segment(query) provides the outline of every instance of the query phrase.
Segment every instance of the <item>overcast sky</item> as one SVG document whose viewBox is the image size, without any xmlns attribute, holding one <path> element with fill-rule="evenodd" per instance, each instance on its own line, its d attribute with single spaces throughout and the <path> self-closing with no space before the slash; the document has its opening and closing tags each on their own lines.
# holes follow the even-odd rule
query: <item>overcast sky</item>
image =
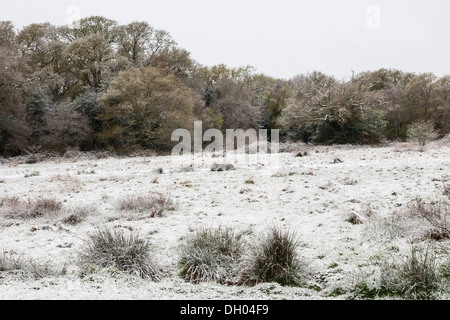
<svg viewBox="0 0 450 320">
<path fill-rule="evenodd" d="M 450 74 L 450 0 L 247 0 L 99 0 L 42 0 L 38 1 L 24 0 L 2 0 L 0 7 L 0 20 L 11 20 L 19 28 L 34 22 L 50 22 L 57 25 L 66 24 L 78 16 L 101 15 L 125 23 L 133 21 L 146 21 L 156 28 L 168 30 L 180 46 L 191 52 L 194 59 L 203 65 L 225 64 L 235 67 L 252 64 L 258 71 L 275 77 L 288 78 L 300 73 L 306 73 L 316 70 L 341 78 L 349 77 L 353 71 L 357 72 L 387 68 L 394 68 L 416 73 L 432 72 L 439 76 Z"/>
</svg>

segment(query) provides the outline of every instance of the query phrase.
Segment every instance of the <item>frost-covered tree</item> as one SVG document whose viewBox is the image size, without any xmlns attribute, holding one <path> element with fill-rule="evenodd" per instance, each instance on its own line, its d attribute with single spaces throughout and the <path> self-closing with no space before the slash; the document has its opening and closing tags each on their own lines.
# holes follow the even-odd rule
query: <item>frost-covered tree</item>
<svg viewBox="0 0 450 320">
<path fill-rule="evenodd" d="M 437 134 L 435 130 L 433 121 L 429 120 L 418 120 L 410 125 L 409 127 L 408 134 L 410 138 L 411 139 L 418 142 L 419 143 L 423 146 L 425 146 L 427 142 L 437 138 Z"/>
</svg>

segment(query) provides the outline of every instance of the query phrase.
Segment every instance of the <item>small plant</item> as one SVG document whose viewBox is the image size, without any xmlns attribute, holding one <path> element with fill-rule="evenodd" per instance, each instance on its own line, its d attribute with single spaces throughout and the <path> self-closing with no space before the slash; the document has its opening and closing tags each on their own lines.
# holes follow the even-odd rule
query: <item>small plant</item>
<svg viewBox="0 0 450 320">
<path fill-rule="evenodd" d="M 149 279 L 156 281 L 160 280 L 159 272 L 152 259 L 150 252 L 150 244 L 138 234 L 126 231 L 122 229 L 113 229 L 107 226 L 103 226 L 88 234 L 88 236 L 85 240 L 84 247 L 80 255 L 80 263 L 83 271 L 90 270 L 95 266 L 106 268 L 114 268 L 126 273 Z"/>
<path fill-rule="evenodd" d="M 170 196 L 166 196 L 162 194 L 158 193 L 153 195 L 143 196 L 135 196 L 131 195 L 124 198 L 119 201 L 119 210 L 124 211 L 132 211 L 145 214 L 145 216 L 152 218 L 165 216 L 164 215 L 166 211 L 172 211 L 176 209 L 176 207 L 173 201 Z"/>
<path fill-rule="evenodd" d="M 233 228 L 225 227 L 212 228 L 202 227 L 196 231 L 186 239 L 180 250 L 180 259 L 178 263 L 181 270 L 180 275 L 187 281 L 195 284 L 208 281 L 214 281 L 223 284 L 235 284 L 239 260 L 242 254 L 243 244 L 241 237 L 237 234 Z"/>
<path fill-rule="evenodd" d="M 268 231 L 267 235 L 257 244 L 252 247 L 250 256 L 246 262 L 241 275 L 241 283 L 252 285 L 265 282 L 275 282 L 281 285 L 298 285 L 302 280 L 305 270 L 306 265 L 300 258 L 297 252 L 299 245 L 296 232 L 282 230 L 278 227 L 271 227 Z"/>
</svg>

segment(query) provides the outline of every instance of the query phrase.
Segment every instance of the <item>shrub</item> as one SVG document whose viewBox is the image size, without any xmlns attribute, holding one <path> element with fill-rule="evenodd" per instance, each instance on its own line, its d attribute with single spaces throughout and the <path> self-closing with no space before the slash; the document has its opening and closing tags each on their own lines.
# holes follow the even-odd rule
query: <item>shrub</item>
<svg viewBox="0 0 450 320">
<path fill-rule="evenodd" d="M 144 196 L 137 196 L 131 195 L 124 198 L 119 202 L 119 210 L 124 211 L 132 211 L 140 213 L 144 213 L 146 217 L 150 217 L 152 218 L 165 216 L 164 215 L 166 211 L 172 211 L 176 209 L 175 205 L 172 199 L 168 196 L 157 193 L 152 195 Z"/>
<path fill-rule="evenodd" d="M 138 235 L 131 232 L 126 232 L 122 229 L 113 229 L 107 226 L 103 226 L 88 234 L 87 240 L 85 238 L 84 248 L 80 256 L 80 261 L 83 271 L 89 270 L 93 266 L 98 266 L 104 268 L 115 268 L 123 272 L 150 279 L 154 281 L 159 281 L 159 273 L 154 263 L 150 254 L 150 244 Z"/>
<path fill-rule="evenodd" d="M 180 275 L 187 281 L 195 284 L 207 281 L 214 281 L 223 284 L 234 284 L 236 281 L 236 277 L 238 265 L 243 249 L 243 241 L 233 228 L 225 227 L 212 228 L 202 227 L 189 236 L 181 247 L 180 254 L 179 266 L 181 270 Z"/>
<path fill-rule="evenodd" d="M 278 227 L 271 227 L 268 231 L 267 235 L 257 244 L 251 249 L 250 256 L 244 265 L 240 281 L 243 284 L 248 284 L 252 285 L 265 282 L 275 282 L 281 285 L 296 285 L 300 283 L 305 271 L 305 263 L 300 260 L 297 252 L 299 244 L 297 240 L 297 236 L 296 232 L 282 230 Z"/>
<path fill-rule="evenodd" d="M 429 141 L 430 141 L 437 138 L 437 133 L 435 130 L 433 121 L 427 120 L 418 120 L 410 125 L 408 129 L 408 135 L 412 140 L 416 141 L 422 145 L 423 147 Z"/>
</svg>

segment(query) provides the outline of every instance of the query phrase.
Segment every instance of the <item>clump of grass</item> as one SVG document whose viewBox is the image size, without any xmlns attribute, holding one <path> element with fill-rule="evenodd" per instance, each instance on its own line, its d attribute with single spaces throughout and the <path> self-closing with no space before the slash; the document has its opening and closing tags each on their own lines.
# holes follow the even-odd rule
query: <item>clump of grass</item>
<svg viewBox="0 0 450 320">
<path fill-rule="evenodd" d="M 351 212 L 348 217 L 345 221 L 355 225 L 359 225 L 364 223 L 364 219 L 357 213 L 355 212 Z"/>
<path fill-rule="evenodd" d="M 155 218 L 164 216 L 167 211 L 172 211 L 176 209 L 175 204 L 171 197 L 158 193 L 154 194 L 145 196 L 137 196 L 131 195 L 125 197 L 119 201 L 119 211 L 131 211 L 140 213 L 145 215 L 145 217 Z"/>
<path fill-rule="evenodd" d="M 235 167 L 231 164 L 224 164 L 214 163 L 211 168 L 211 171 L 216 172 L 230 171 L 235 169 Z"/>
<path fill-rule="evenodd" d="M 53 198 L 46 198 L 42 199 L 39 199 L 35 201 L 34 202 L 34 212 L 36 216 L 41 216 L 52 213 L 58 213 L 62 208 L 62 203 Z"/>
<path fill-rule="evenodd" d="M 86 218 L 96 212 L 97 209 L 93 206 L 83 206 L 85 207 L 80 207 L 75 209 L 62 220 L 66 224 L 72 225 L 76 225 L 81 223 L 86 220 Z"/>
<path fill-rule="evenodd" d="M 442 277 L 448 280 L 450 279 L 450 259 L 447 259 L 445 262 L 440 265 L 439 270 Z"/>
<path fill-rule="evenodd" d="M 84 247 L 80 255 L 80 263 L 83 271 L 90 270 L 95 266 L 103 268 L 114 268 L 126 273 L 153 280 L 158 282 L 160 278 L 159 272 L 151 256 L 149 242 L 142 238 L 139 234 L 121 229 L 116 229 L 106 226 L 102 226 L 89 233 L 84 243 Z"/>
<path fill-rule="evenodd" d="M 53 198 L 44 198 L 42 199 L 22 201 L 17 197 L 4 197 L 0 202 L 0 213 L 4 214 L 5 217 L 9 218 L 30 219 L 42 217 L 52 215 L 58 215 L 63 211 L 63 207 L 62 203 Z"/>
<path fill-rule="evenodd" d="M 387 291 L 403 295 L 407 298 L 418 299 L 426 299 L 431 298 L 433 293 L 440 288 L 441 280 L 439 272 L 439 267 L 437 263 L 436 254 L 432 251 L 432 247 L 428 246 L 424 247 L 417 247 L 413 246 L 410 253 L 402 263 L 390 266 L 385 266 L 388 268 L 384 273 L 386 277 L 382 278 L 382 286 Z"/>
<path fill-rule="evenodd" d="M 440 290 L 442 286 L 442 273 L 438 263 L 436 254 L 431 245 L 418 247 L 413 245 L 409 254 L 404 258 L 398 261 L 383 261 L 380 266 L 378 275 L 375 277 L 360 277 L 355 286 L 354 292 L 357 296 L 365 298 L 386 297 L 397 297 L 405 299 L 432 299 L 436 292 Z"/>
<path fill-rule="evenodd" d="M 410 211 L 406 209 L 395 211 L 386 215 L 372 215 L 365 220 L 364 225 L 365 226 L 363 231 L 365 239 L 371 239 L 381 241 L 390 241 L 401 238 L 413 238 L 424 228 L 423 223 L 417 216 L 412 215 Z"/>
<path fill-rule="evenodd" d="M 351 212 L 346 220 L 346 222 L 348 222 L 355 225 L 363 224 L 367 221 L 369 220 L 373 220 L 375 217 L 375 215 L 373 211 L 370 207 L 369 205 L 363 205 L 360 212 L 361 213 Z"/>
<path fill-rule="evenodd" d="M 27 178 L 40 176 L 40 172 L 38 171 L 33 171 L 33 172 L 26 174 L 25 174 L 24 178 Z"/>
<path fill-rule="evenodd" d="M 208 281 L 214 281 L 223 284 L 235 284 L 239 261 L 243 251 L 243 242 L 241 236 L 237 234 L 233 228 L 221 226 L 217 228 L 202 227 L 189 236 L 181 247 L 180 254 L 180 258 L 178 264 L 181 270 L 180 275 L 187 281 L 195 284 Z"/>
<path fill-rule="evenodd" d="M 297 285 L 301 282 L 306 270 L 306 264 L 299 256 L 297 252 L 299 245 L 296 232 L 288 230 L 283 230 L 277 226 L 272 226 L 268 231 L 265 237 L 258 243 L 252 247 L 249 258 L 247 260 L 241 273 L 240 280 L 241 284 L 253 285 L 265 282 L 275 282 L 286 286 Z"/>
<path fill-rule="evenodd" d="M 64 274 L 66 272 L 64 270 L 58 271 L 53 268 L 49 263 L 41 263 L 36 261 L 32 259 L 25 259 L 23 255 L 15 255 L 10 252 L 4 250 L 0 256 L 0 272 L 20 279 L 33 279 L 38 280 L 47 277 Z"/>
</svg>

